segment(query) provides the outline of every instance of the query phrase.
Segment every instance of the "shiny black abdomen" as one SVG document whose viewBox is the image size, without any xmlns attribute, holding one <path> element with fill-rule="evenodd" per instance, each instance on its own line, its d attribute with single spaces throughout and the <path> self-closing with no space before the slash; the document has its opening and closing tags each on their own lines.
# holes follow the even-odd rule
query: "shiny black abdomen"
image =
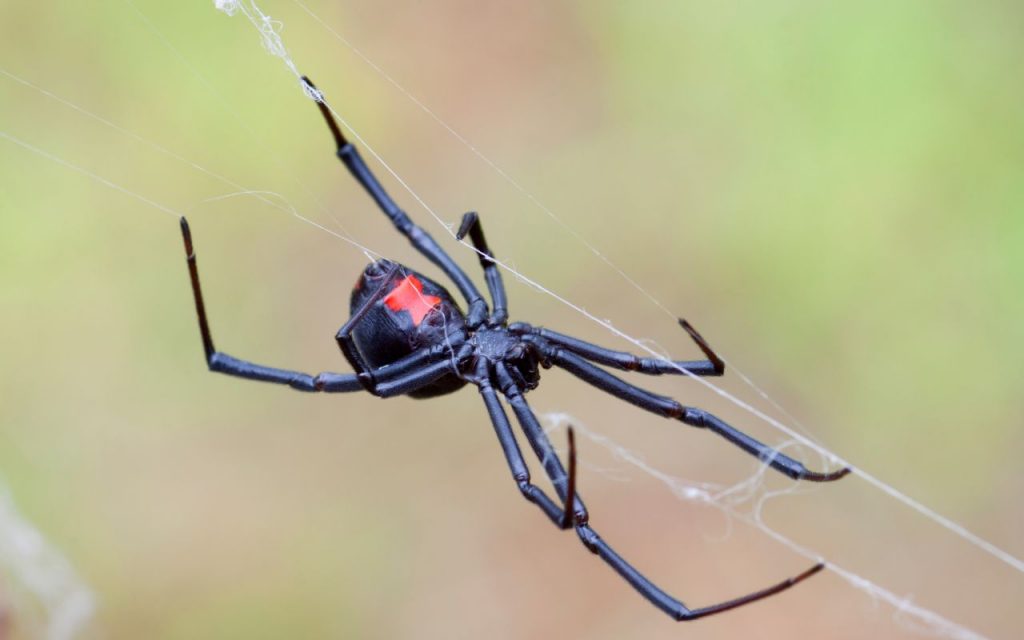
<svg viewBox="0 0 1024 640">
<path fill-rule="evenodd" d="M 381 260 L 367 266 L 354 287 L 350 302 L 350 313 L 355 314 L 367 300 L 375 296 L 379 298 L 352 331 L 353 341 L 368 366 L 378 368 L 394 362 L 423 347 L 429 348 L 449 341 L 451 336 L 465 333 L 465 317 L 452 297 L 446 289 L 432 280 L 413 270 L 388 260 Z M 465 385 L 465 381 L 454 375 L 448 375 L 408 395 L 415 398 L 425 398 L 451 393 Z"/>
</svg>

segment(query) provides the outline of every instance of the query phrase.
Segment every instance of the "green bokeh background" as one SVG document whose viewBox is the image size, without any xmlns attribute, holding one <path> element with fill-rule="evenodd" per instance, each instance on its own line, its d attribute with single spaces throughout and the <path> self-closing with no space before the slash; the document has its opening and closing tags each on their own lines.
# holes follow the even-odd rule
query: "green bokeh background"
<svg viewBox="0 0 1024 640">
<path fill-rule="evenodd" d="M 248 189 L 273 192 L 297 212 L 378 252 L 427 270 L 335 162 L 324 126 L 281 62 L 263 52 L 251 24 L 215 11 L 211 3 L 3 3 L 2 68 L 137 135 L 144 143 L 0 74 L 0 130 L 176 212 L 168 213 L 10 142 L 0 139 L 0 315 L 3 325 L 0 409 L 0 472 L 19 508 L 67 555 L 100 602 L 89 635 L 116 638 L 438 637 L 551 638 L 918 637 L 907 618 L 827 573 L 776 599 L 681 629 L 644 602 L 568 534 L 552 529 L 515 491 L 475 392 L 429 402 L 310 396 L 205 373 L 175 215 L 192 219 L 217 346 L 237 356 L 307 371 L 346 370 L 331 336 L 347 315 L 347 291 L 366 259 L 360 250 L 252 196 L 221 197 L 241 190 L 152 147 L 151 142 Z M 664 309 L 689 318 L 721 352 L 833 451 L 1017 556 L 1023 556 L 1024 230 L 1024 13 L 1015 2 L 860 2 L 838 7 L 809 2 L 311 2 L 305 5 L 524 187 L 513 187 L 295 3 L 264 0 L 298 66 L 446 224 L 478 209 L 497 256 L 599 318 L 683 358 L 695 352 Z M 768 502 L 764 522 L 838 564 L 992 638 L 1019 634 L 1024 578 L 854 478 Z M 732 597 L 800 571 L 808 563 L 756 530 L 708 506 L 679 501 L 661 485 L 583 437 L 581 481 L 597 530 L 667 589 L 694 606 Z M 757 464 L 719 440 L 642 414 L 552 370 L 530 400 L 539 412 L 568 412 L 576 423 L 611 437 L 672 476 L 730 485 L 750 477 Z M 557 301 L 510 278 L 513 315 L 624 349 L 629 346 Z M 690 381 L 657 379 L 650 387 L 712 410 L 771 443 L 785 436 Z M 445 230 L 383 169 L 393 194 L 440 239 Z M 722 385 L 754 405 L 780 415 L 734 373 Z M 573 234 L 586 239 L 648 292 L 633 288 Z M 31 611 L 10 613 L 15 636 L 29 637 Z M 474 255 L 445 242 L 476 277 Z"/>
</svg>

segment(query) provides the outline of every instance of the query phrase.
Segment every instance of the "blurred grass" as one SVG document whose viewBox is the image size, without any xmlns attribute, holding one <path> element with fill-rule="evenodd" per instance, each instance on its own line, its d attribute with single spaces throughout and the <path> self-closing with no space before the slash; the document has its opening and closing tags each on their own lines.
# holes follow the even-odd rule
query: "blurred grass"
<svg viewBox="0 0 1024 640">
<path fill-rule="evenodd" d="M 840 454 L 1020 556 L 1024 533 L 1022 439 L 1024 126 L 1019 76 L 1022 12 L 1011 3 L 868 2 L 839 7 L 789 1 L 716 6 L 681 3 L 469 3 L 310 3 L 311 8 L 465 136 L 668 308 L 691 319 L 720 350 Z M 22 508 L 70 557 L 101 598 L 100 628 L 113 637 L 657 637 L 681 632 L 524 504 L 514 491 L 473 392 L 431 402 L 311 397 L 210 375 L 203 369 L 174 218 L 0 140 L 0 311 L 4 320 L 0 470 Z M 388 256 L 421 265 L 336 164 L 322 123 L 278 61 L 264 54 L 250 25 L 200 4 L 138 3 L 6 7 L 2 31 L 3 68 L 250 188 L 278 192 L 302 212 Z M 344 368 L 330 337 L 346 316 L 348 288 L 365 259 L 360 252 L 249 197 L 207 202 L 235 190 L 4 77 L 0 77 L 2 129 L 192 218 L 218 347 L 261 362 L 313 370 Z M 450 224 L 466 209 L 480 210 L 497 256 L 615 326 L 681 354 L 692 349 L 666 316 L 291 3 L 265 3 L 298 64 L 393 167 Z M 996 638 L 1019 628 L 1020 577 L 852 480 L 773 505 L 768 522 L 842 564 Z M 741 525 L 726 535 L 717 511 L 676 502 L 643 475 L 615 482 L 623 467 L 590 444 L 582 452 L 594 466 L 581 480 L 600 530 L 668 588 L 696 605 L 737 594 L 798 570 L 802 562 Z M 637 449 L 675 475 L 732 483 L 751 473 L 753 462 L 704 434 L 681 433 L 551 371 L 531 400 L 538 410 L 565 411 Z M 689 636 L 915 637 L 897 618 L 827 575 L 817 585 L 685 630 Z M 610 336 L 551 299 L 511 282 L 513 315 L 611 344 Z M 779 435 L 685 382 L 655 380 L 652 387 L 714 410 L 764 439 Z M 440 238 L 444 231 L 385 173 L 394 194 Z M 468 268 L 473 256 L 451 245 Z"/>
</svg>

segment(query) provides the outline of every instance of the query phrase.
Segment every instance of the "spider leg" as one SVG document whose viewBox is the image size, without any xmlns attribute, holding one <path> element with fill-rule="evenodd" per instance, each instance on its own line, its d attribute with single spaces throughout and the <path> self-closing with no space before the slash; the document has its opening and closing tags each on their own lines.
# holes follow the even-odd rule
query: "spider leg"
<svg viewBox="0 0 1024 640">
<path fill-rule="evenodd" d="M 205 308 L 191 234 L 187 220 L 183 216 L 180 222 L 200 331 L 206 360 L 210 370 L 238 377 L 287 385 L 298 390 L 312 392 L 347 392 L 362 391 L 365 385 L 359 378 L 359 374 L 324 372 L 314 375 L 297 371 L 266 366 L 239 359 L 215 349 Z M 374 380 L 388 392 L 399 389 L 415 390 L 407 388 L 417 379 L 409 376 L 422 373 L 422 366 L 432 360 L 446 355 L 447 350 L 426 350 L 411 354 L 389 365 L 371 371 Z"/>
<path fill-rule="evenodd" d="M 492 385 L 486 365 L 482 363 L 478 366 L 478 372 L 473 382 L 477 385 L 512 475 L 522 494 L 528 501 L 537 505 L 554 524 L 563 530 L 572 526 L 572 522 L 564 518 L 563 508 L 558 505 L 541 489 L 530 482 L 530 474 L 512 430 L 507 416 Z"/>
<path fill-rule="evenodd" d="M 652 413 L 679 420 L 694 427 L 705 428 L 723 437 L 735 445 L 793 479 L 820 482 L 835 481 L 850 473 L 851 469 L 846 467 L 833 472 L 816 472 L 808 470 L 802 463 L 753 438 L 706 411 L 697 408 L 684 406 L 671 398 L 653 393 L 626 382 L 591 363 L 575 353 L 544 343 L 543 338 L 534 338 L 533 342 L 551 363 L 562 368 L 595 387 Z"/>
<path fill-rule="evenodd" d="M 690 608 L 662 590 L 651 582 L 619 555 L 589 526 L 577 527 L 577 532 L 584 545 L 594 553 L 598 555 L 649 601 L 671 617 L 678 621 L 690 621 L 726 611 L 770 597 L 788 589 L 826 568 L 823 563 L 818 563 L 796 576 L 785 579 L 771 586 L 725 602 L 698 608 Z"/>
<path fill-rule="evenodd" d="M 454 356 L 408 370 L 393 378 L 377 382 L 374 394 L 384 398 L 410 393 L 435 382 L 446 375 L 451 373 L 461 377 L 461 364 L 466 361 L 473 351 L 473 346 L 465 343 Z M 377 371 L 382 371 L 385 367 Z"/>
<path fill-rule="evenodd" d="M 475 328 L 482 323 L 488 312 L 486 302 L 470 278 L 425 230 L 414 223 L 403 210 L 399 208 L 366 164 L 357 148 L 345 138 L 325 102 L 319 100 L 317 104 L 334 138 L 337 148 L 336 154 L 352 175 L 363 187 L 393 224 L 419 252 L 441 269 L 456 285 L 469 305 L 467 316 L 470 328 Z M 302 79 L 312 89 L 317 90 L 307 76 Z"/>
<path fill-rule="evenodd" d="M 566 493 L 566 497 L 563 502 L 563 513 L 560 525 L 565 529 L 574 522 L 574 507 L 577 498 L 576 493 L 576 473 L 577 461 L 574 430 L 570 424 L 567 428 L 568 446 L 568 477 Z"/>
<path fill-rule="evenodd" d="M 479 253 L 479 261 L 484 271 L 487 284 L 493 305 L 493 311 L 488 323 L 493 326 L 501 326 L 508 320 L 507 298 L 501 274 L 494 259 L 493 255 L 486 242 L 478 215 L 474 212 L 469 212 L 464 215 L 455 239 L 461 240 L 468 233 L 473 245 Z"/>
<path fill-rule="evenodd" d="M 495 366 L 495 373 L 499 387 L 513 410 L 528 442 L 552 483 L 560 500 L 568 507 L 569 493 L 569 479 L 562 464 L 546 436 L 541 425 L 527 403 L 521 391 L 503 364 L 499 361 Z M 588 519 L 586 507 L 578 495 L 573 495 L 573 507 L 576 524 L 585 523 Z"/>
<path fill-rule="evenodd" d="M 523 336 L 524 340 L 531 341 L 531 336 L 538 336 L 549 342 L 564 348 L 593 362 L 625 371 L 631 371 L 649 375 L 674 374 L 683 374 L 688 373 L 699 376 L 720 376 L 724 374 L 725 364 L 704 339 L 685 319 L 679 319 L 680 324 L 706 356 L 708 360 L 694 361 L 667 361 L 662 359 L 642 357 L 626 352 L 612 350 L 554 331 L 520 322 L 512 323 L 509 327 L 510 331 Z"/>
<path fill-rule="evenodd" d="M 788 578 L 771 586 L 731 600 L 701 608 L 690 608 L 661 589 L 625 560 L 590 527 L 588 514 L 582 502 L 575 494 L 575 478 L 567 475 L 557 457 L 552 453 L 550 444 L 535 416 L 502 364 L 498 363 L 495 368 L 499 385 L 511 405 L 528 440 L 540 459 L 552 483 L 565 503 L 567 513 L 569 501 L 574 505 L 571 523 L 584 546 L 607 563 L 641 595 L 661 610 L 677 621 L 688 621 L 736 608 L 772 596 L 793 586 L 823 569 L 825 564 L 819 563 L 794 577 Z M 573 439 L 570 434 L 570 470 L 574 472 L 575 449 Z M 567 519 L 563 517 L 555 523 L 563 529 Z"/>
<path fill-rule="evenodd" d="M 390 381 L 427 365 L 432 365 L 444 360 L 458 362 L 465 357 L 466 350 L 463 333 L 453 334 L 448 343 L 438 344 L 428 348 L 424 347 L 392 363 L 387 364 L 377 369 L 367 369 L 367 377 L 372 378 L 374 385 Z M 376 385 L 373 392 L 377 392 Z"/>
</svg>

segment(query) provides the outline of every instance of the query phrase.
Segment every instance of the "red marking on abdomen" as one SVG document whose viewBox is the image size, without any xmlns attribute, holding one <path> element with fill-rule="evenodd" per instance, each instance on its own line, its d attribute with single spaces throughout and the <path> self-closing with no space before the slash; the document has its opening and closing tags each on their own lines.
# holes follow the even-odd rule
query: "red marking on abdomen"
<svg viewBox="0 0 1024 640">
<path fill-rule="evenodd" d="M 423 294 L 423 286 L 420 280 L 415 276 L 410 274 L 403 279 L 382 301 L 393 311 L 407 311 L 410 315 L 415 326 L 419 326 L 425 316 L 439 304 L 441 300 L 439 297 Z"/>
</svg>

